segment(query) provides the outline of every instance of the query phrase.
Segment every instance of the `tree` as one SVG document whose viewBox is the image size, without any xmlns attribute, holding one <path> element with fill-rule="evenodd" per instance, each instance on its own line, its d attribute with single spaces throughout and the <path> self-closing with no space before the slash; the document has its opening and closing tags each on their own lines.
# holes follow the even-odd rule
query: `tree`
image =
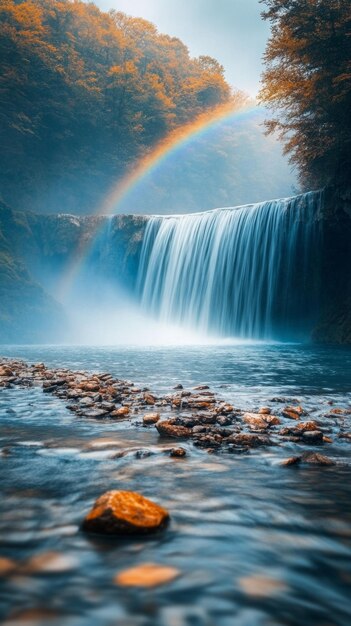
<svg viewBox="0 0 351 626">
<path fill-rule="evenodd" d="M 231 100 L 233 95 L 223 76 L 223 68 L 211 57 L 190 58 L 188 49 L 179 39 L 158 33 L 157 28 L 149 22 L 117 12 L 103 13 L 94 4 L 76 0 L 0 0 L 0 194 L 9 205 L 47 211 L 51 210 L 85 212 L 94 210 L 113 183 L 121 177 L 136 160 L 142 157 L 171 131 L 194 120 L 197 116 Z"/>
<path fill-rule="evenodd" d="M 264 57 L 266 68 L 263 74 L 263 85 L 260 95 L 261 99 L 273 112 L 273 116 L 266 124 L 268 133 L 277 132 L 285 144 L 285 151 L 291 155 L 291 162 L 297 164 L 303 188 L 317 188 L 333 182 L 344 184 L 349 181 L 351 168 L 351 0 L 260 0 L 266 7 L 261 16 L 271 23 L 271 34 Z"/>
</svg>

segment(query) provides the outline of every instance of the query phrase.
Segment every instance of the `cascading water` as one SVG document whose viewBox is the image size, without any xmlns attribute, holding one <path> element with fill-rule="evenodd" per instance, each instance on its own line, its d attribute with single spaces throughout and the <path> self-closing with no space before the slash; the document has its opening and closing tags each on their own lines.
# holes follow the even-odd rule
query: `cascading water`
<svg viewBox="0 0 351 626">
<path fill-rule="evenodd" d="M 322 198 L 322 192 L 312 192 L 301 196 L 234 208 L 218 209 L 204 213 L 174 216 L 153 216 L 148 220 L 140 261 L 137 286 L 143 307 L 157 316 L 164 322 L 178 323 L 205 333 L 234 337 L 264 339 L 293 339 L 307 336 L 316 315 L 318 304 L 318 259 L 320 247 L 320 230 L 318 216 Z"/>
</svg>

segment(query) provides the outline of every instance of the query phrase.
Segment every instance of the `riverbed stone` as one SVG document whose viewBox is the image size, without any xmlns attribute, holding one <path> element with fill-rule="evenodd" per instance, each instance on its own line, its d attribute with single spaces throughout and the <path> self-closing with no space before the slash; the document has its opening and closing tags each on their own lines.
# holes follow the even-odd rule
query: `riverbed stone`
<svg viewBox="0 0 351 626">
<path fill-rule="evenodd" d="M 170 451 L 170 456 L 173 457 L 179 458 L 187 456 L 186 455 L 186 451 L 184 448 L 180 447 L 175 447 L 177 448 L 172 448 Z"/>
<path fill-rule="evenodd" d="M 143 424 L 146 425 L 150 425 L 154 424 L 159 421 L 160 418 L 160 414 L 158 413 L 150 413 L 143 416 Z"/>
<path fill-rule="evenodd" d="M 282 410 L 282 416 L 289 419 L 299 420 L 301 415 L 301 414 L 297 409 L 297 407 L 287 406 Z"/>
<path fill-rule="evenodd" d="M 331 466 L 336 465 L 334 461 L 328 457 L 319 453 L 310 453 L 303 455 L 303 461 L 306 463 L 324 466 Z"/>
<path fill-rule="evenodd" d="M 86 517 L 83 523 L 83 529 L 89 532 L 111 535 L 118 535 L 122 536 L 127 535 L 150 534 L 165 528 L 170 518 L 168 511 L 162 507 L 138 493 L 130 491 L 123 491 L 113 490 L 105 493 L 98 498 L 93 507 Z"/>
<path fill-rule="evenodd" d="M 158 431 L 161 436 L 179 438 L 185 437 L 183 438 L 191 437 L 192 433 L 191 428 L 177 424 L 176 419 L 170 418 L 172 419 L 166 420 L 158 421 L 155 425 Z"/>
<path fill-rule="evenodd" d="M 313 430 L 311 431 L 306 431 L 302 433 L 302 440 L 306 443 L 323 443 L 323 434 L 321 431 L 317 430 Z"/>
<path fill-rule="evenodd" d="M 130 411 L 129 407 L 125 406 L 124 406 L 115 410 L 110 413 L 110 417 L 118 417 L 116 418 L 124 417 L 129 415 Z"/>
<path fill-rule="evenodd" d="M 245 413 L 243 417 L 243 421 L 247 424 L 248 424 L 250 428 L 257 430 L 264 430 L 269 428 L 269 424 L 263 419 L 261 415 L 252 413 Z"/>
<path fill-rule="evenodd" d="M 273 445 L 269 437 L 263 435 L 259 435 L 252 433 L 238 433 L 231 435 L 225 439 L 225 443 L 232 443 L 239 446 L 252 447 L 257 447 L 267 445 Z"/>
</svg>

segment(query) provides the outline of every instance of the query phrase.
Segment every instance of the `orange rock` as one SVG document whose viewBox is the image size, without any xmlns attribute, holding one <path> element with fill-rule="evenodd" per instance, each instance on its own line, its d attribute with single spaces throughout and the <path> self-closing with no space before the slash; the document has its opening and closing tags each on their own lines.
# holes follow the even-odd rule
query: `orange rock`
<svg viewBox="0 0 351 626">
<path fill-rule="evenodd" d="M 261 415 L 270 415 L 271 413 L 271 409 L 268 407 L 261 407 L 258 412 Z"/>
<path fill-rule="evenodd" d="M 165 509 L 138 493 L 127 491 L 108 491 L 97 499 L 92 509 L 86 517 L 83 523 L 83 528 L 87 531 L 105 534 L 122 535 L 142 534 L 151 533 L 164 528 L 169 520 L 169 514 Z"/>
<path fill-rule="evenodd" d="M 351 412 L 350 409 L 336 408 L 334 408 L 329 411 L 330 414 L 341 415 L 348 414 Z"/>
<path fill-rule="evenodd" d="M 155 424 L 158 431 L 161 436 L 172 437 L 188 437 L 192 436 L 192 431 L 190 428 L 174 423 L 174 420 L 172 418 L 169 420 L 159 421 Z"/>
<path fill-rule="evenodd" d="M 5 365 L 1 366 L 0 367 L 0 376 L 3 377 L 8 376 L 12 376 L 13 374 L 12 370 L 7 366 Z"/>
<path fill-rule="evenodd" d="M 122 417 L 127 415 L 131 412 L 130 411 L 129 407 L 125 406 L 123 406 L 111 412 L 110 415 L 112 417 Z"/>
<path fill-rule="evenodd" d="M 281 423 L 280 419 L 276 416 L 272 415 L 265 414 L 267 415 L 263 415 L 263 419 L 270 425 L 280 425 Z"/>
<path fill-rule="evenodd" d="M 146 426 L 147 425 L 155 424 L 160 418 L 160 414 L 158 413 L 151 413 L 144 415 L 143 422 Z"/>
<path fill-rule="evenodd" d="M 87 391 L 96 392 L 100 390 L 100 384 L 98 383 L 92 382 L 89 382 L 85 383 L 81 383 L 79 386 L 82 390 Z"/>
<path fill-rule="evenodd" d="M 245 413 L 243 417 L 243 421 L 248 424 L 249 424 L 250 428 L 252 428 L 260 430 L 264 430 L 268 428 L 269 426 L 267 422 L 260 415 L 252 413 Z"/>
<path fill-rule="evenodd" d="M 156 398 L 151 394 L 147 392 L 145 393 L 144 394 L 144 399 L 146 403 L 150 405 L 154 405 L 156 400 Z"/>
<path fill-rule="evenodd" d="M 302 422 L 296 425 L 295 430 L 298 430 L 303 432 L 308 431 L 314 431 L 318 430 L 318 424 L 314 421 L 305 421 L 307 422 Z"/>
<path fill-rule="evenodd" d="M 298 407 L 285 407 L 282 411 L 282 415 L 287 418 L 292 419 L 299 420 L 301 414 L 298 410 L 297 411 Z"/>
<path fill-rule="evenodd" d="M 145 563 L 123 571 L 114 577 L 114 582 L 119 585 L 123 586 L 152 587 L 161 585 L 170 582 L 180 575 L 180 571 L 174 567 L 166 566 L 150 563 Z"/>
</svg>

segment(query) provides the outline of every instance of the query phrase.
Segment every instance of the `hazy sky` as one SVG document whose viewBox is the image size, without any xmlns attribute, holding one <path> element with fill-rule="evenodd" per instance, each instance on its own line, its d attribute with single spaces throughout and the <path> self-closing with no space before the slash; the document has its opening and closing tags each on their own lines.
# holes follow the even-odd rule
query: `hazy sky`
<svg viewBox="0 0 351 626">
<path fill-rule="evenodd" d="M 262 65 L 261 59 L 269 32 L 269 25 L 260 19 L 261 6 L 258 0 L 95 0 L 95 4 L 105 10 L 113 8 L 131 15 L 142 17 L 154 23 L 160 31 L 180 38 L 188 47 L 192 56 L 207 55 L 213 56 L 224 65 L 227 79 L 231 84 L 254 95 L 257 93 Z"/>
</svg>

